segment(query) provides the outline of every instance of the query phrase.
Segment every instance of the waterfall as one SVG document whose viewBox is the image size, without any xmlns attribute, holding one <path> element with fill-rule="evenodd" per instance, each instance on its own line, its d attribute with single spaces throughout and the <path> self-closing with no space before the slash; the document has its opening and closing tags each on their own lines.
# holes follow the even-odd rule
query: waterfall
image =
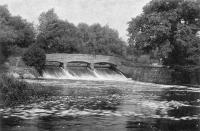
<svg viewBox="0 0 200 131">
<path fill-rule="evenodd" d="M 61 68 L 63 67 L 50 66 L 45 68 L 43 75 L 43 78 L 50 79 L 67 79 L 84 80 L 108 80 L 123 81 L 128 79 L 119 71 L 108 68 L 96 68 L 93 70 L 87 67 L 69 67 L 66 69 Z"/>
</svg>

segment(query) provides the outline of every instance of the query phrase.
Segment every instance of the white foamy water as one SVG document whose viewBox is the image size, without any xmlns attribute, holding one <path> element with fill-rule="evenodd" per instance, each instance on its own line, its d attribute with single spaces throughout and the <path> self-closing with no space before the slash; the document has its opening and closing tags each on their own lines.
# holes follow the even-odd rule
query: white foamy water
<svg viewBox="0 0 200 131">
<path fill-rule="evenodd" d="M 81 80 L 109 80 L 122 81 L 126 81 L 128 80 L 121 72 L 112 70 L 110 69 L 97 69 L 91 70 L 87 68 L 80 70 L 77 69 L 73 70 L 65 69 L 61 68 L 53 69 L 54 68 L 44 71 L 43 76 L 43 78 L 50 79 L 64 79 Z"/>
<path fill-rule="evenodd" d="M 63 69 L 64 68 L 60 68 L 60 70 L 59 71 L 55 71 L 52 73 L 47 72 L 49 71 L 44 71 L 43 76 L 43 78 L 52 79 L 74 79 L 76 78 L 72 76 L 74 75 L 71 75 L 68 71 Z"/>
</svg>

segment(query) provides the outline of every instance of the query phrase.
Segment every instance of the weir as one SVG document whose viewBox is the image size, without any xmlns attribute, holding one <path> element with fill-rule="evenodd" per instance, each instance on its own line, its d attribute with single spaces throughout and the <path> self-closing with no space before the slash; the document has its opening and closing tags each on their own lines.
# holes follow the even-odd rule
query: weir
<svg viewBox="0 0 200 131">
<path fill-rule="evenodd" d="M 43 76 L 44 78 L 59 79 L 77 79 L 98 80 L 127 80 L 127 79 L 117 68 L 117 63 L 119 66 L 120 62 L 118 58 L 110 56 L 96 55 L 97 56 L 82 54 L 47 54 L 46 57 L 47 61 L 46 62 L 46 67 L 44 71 Z"/>
</svg>

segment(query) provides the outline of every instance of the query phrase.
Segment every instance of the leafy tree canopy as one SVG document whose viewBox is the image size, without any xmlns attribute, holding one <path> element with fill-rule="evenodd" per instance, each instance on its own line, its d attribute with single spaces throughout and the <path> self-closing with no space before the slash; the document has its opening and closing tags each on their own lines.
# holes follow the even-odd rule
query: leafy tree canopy
<svg viewBox="0 0 200 131">
<path fill-rule="evenodd" d="M 37 37 L 37 43 L 48 53 L 57 53 L 55 52 L 62 53 L 78 53 L 81 48 L 78 47 L 81 46 L 81 42 L 79 38 L 78 29 L 73 24 L 63 20 L 59 19 L 57 15 L 52 8 L 49 11 L 45 12 L 42 13 L 39 18 L 39 33 Z"/>
<path fill-rule="evenodd" d="M 154 57 L 158 59 L 162 59 L 163 64 L 168 65 L 184 65 L 197 64 L 199 59 L 200 51 L 200 38 L 196 36 L 200 28 L 200 4 L 196 2 L 192 1 L 180 0 L 153 0 L 143 8 L 143 13 L 140 15 L 132 19 L 129 23 L 128 31 L 129 35 L 129 44 L 136 52 L 140 52 L 143 54 L 150 54 Z"/>
<path fill-rule="evenodd" d="M 21 48 L 27 47 L 33 43 L 34 42 L 35 34 L 34 29 L 32 24 L 23 19 L 19 16 L 12 16 L 9 11 L 8 12 L 7 6 L 0 6 L 0 39 L 1 53 L 6 57 L 12 54 L 13 46 L 23 47 Z"/>
<path fill-rule="evenodd" d="M 81 23 L 76 26 L 70 22 L 59 19 L 53 9 L 48 10 L 50 11 L 44 12 L 42 13 L 39 18 L 39 33 L 37 37 L 37 42 L 46 52 L 51 53 L 59 52 L 60 53 L 85 53 L 94 54 L 115 55 L 122 55 L 122 49 L 125 45 L 123 41 L 120 39 L 117 31 L 112 29 L 107 26 L 103 26 L 103 27 L 99 24 L 94 24 L 90 26 L 84 23 Z"/>
<path fill-rule="evenodd" d="M 29 47 L 23 55 L 22 58 L 24 62 L 27 66 L 32 66 L 38 71 L 41 76 L 42 74 L 42 72 L 45 66 L 46 57 L 45 52 L 44 50 L 40 48 L 36 45 L 33 45 Z"/>
<path fill-rule="evenodd" d="M 0 23 L 1 33 L 0 38 L 1 36 L 0 42 L 11 43 L 9 44 L 16 45 L 22 47 L 27 47 L 33 43 L 34 41 L 35 34 L 33 24 L 28 22 L 20 17 L 21 16 L 12 16 L 9 12 L 7 8 L 7 6 L 0 6 Z"/>
<path fill-rule="evenodd" d="M 49 23 L 51 23 L 58 20 L 58 16 L 57 15 L 54 11 L 54 9 L 51 9 L 46 12 L 42 12 L 39 17 L 39 24 L 40 22 L 39 27 L 39 31 L 41 32 L 45 31 Z"/>
<path fill-rule="evenodd" d="M 80 23 L 78 26 L 78 28 L 80 32 L 82 41 L 83 41 L 85 49 L 85 53 L 100 54 L 111 55 L 115 55 L 122 56 L 124 52 L 125 46 L 125 42 L 120 39 L 117 31 L 113 29 L 112 29 L 108 26 L 103 26 L 103 27 L 99 24 L 94 24 L 90 26 L 86 25 L 88 24 Z"/>
</svg>

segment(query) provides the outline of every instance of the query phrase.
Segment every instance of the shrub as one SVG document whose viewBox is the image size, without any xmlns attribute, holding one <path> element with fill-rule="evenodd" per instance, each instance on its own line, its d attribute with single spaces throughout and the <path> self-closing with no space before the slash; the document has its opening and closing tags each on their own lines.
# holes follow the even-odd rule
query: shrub
<svg viewBox="0 0 200 131">
<path fill-rule="evenodd" d="M 35 45 L 31 46 L 30 46 L 25 52 L 22 57 L 22 58 L 24 62 L 27 66 L 32 66 L 37 70 L 40 75 L 42 75 L 42 72 L 44 68 L 46 59 L 45 51 L 37 46 Z"/>
</svg>

